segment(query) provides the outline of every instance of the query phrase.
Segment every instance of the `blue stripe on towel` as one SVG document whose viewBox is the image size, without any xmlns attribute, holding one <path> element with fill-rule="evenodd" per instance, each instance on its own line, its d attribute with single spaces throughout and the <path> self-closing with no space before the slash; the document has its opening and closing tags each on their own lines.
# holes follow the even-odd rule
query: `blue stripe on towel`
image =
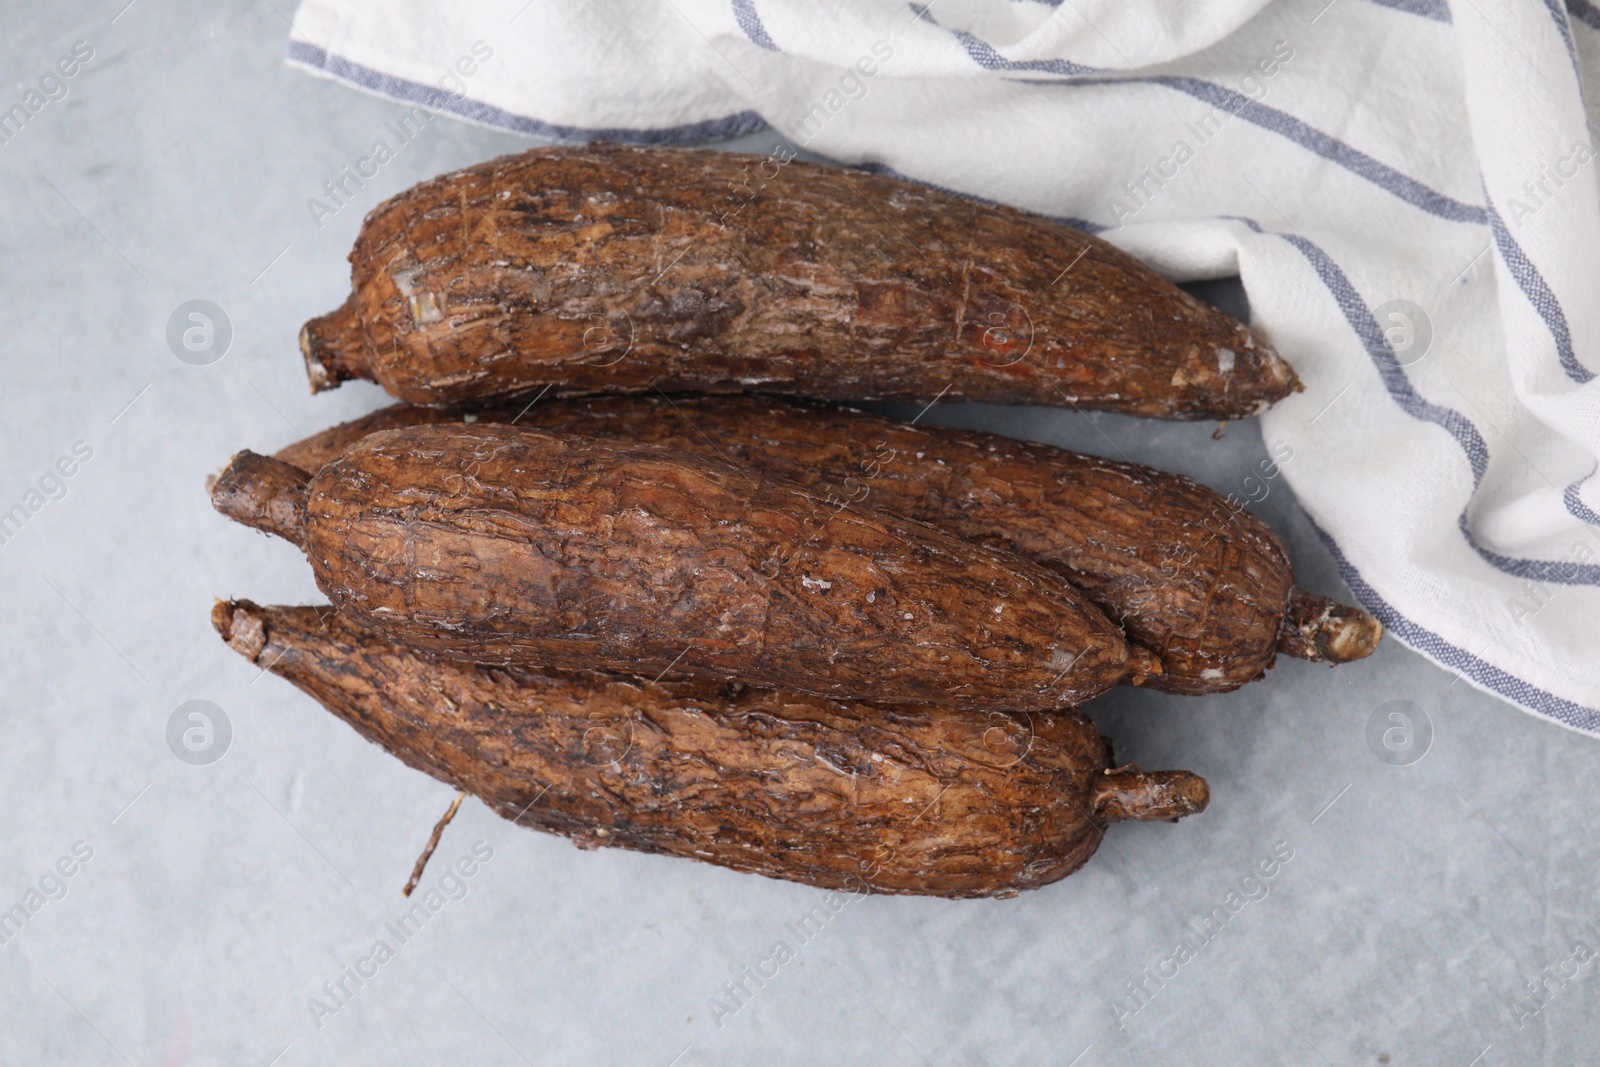
<svg viewBox="0 0 1600 1067">
<path fill-rule="evenodd" d="M 987 70 L 1013 72 L 1039 72 L 1069 77 L 1081 75 L 1106 73 L 1104 69 L 1075 63 L 1067 60 L 1057 59 L 1016 61 L 1009 60 L 990 44 L 970 32 L 947 27 L 947 32 L 956 38 L 974 61 Z M 928 12 L 929 8 L 912 4 L 919 17 L 935 26 L 939 25 Z"/>
<path fill-rule="evenodd" d="M 1451 221 L 1482 224 L 1487 220 L 1483 208 L 1465 203 L 1433 190 L 1424 184 L 1382 163 L 1358 149 L 1278 109 L 1256 102 L 1233 90 L 1195 78 L 1172 76 L 1156 76 L 1146 80 L 1184 92 L 1201 100 L 1223 108 L 1264 129 L 1277 133 L 1426 212 Z"/>
<path fill-rule="evenodd" d="M 962 45 L 972 60 L 985 69 L 1003 72 L 1053 72 L 1068 75 L 1058 80 L 1029 79 L 1028 84 L 1086 86 L 1153 84 L 1181 92 L 1229 112 L 1257 126 L 1290 140 L 1428 213 L 1452 221 L 1481 224 L 1487 221 L 1483 208 L 1451 198 L 1377 160 L 1358 149 L 1288 114 L 1213 82 L 1187 76 L 1167 75 L 1096 78 L 1071 76 L 1094 70 L 1061 61 L 1013 61 L 1005 59 L 995 47 L 967 32 L 946 28 Z M 929 24 L 939 25 L 925 6 L 912 4 L 912 11 Z M 1058 71 L 1051 70 L 1047 64 L 1066 64 Z"/>
<path fill-rule="evenodd" d="M 1589 475 L 1568 485 L 1563 492 L 1563 502 L 1568 512 L 1582 521 L 1591 525 L 1600 526 L 1600 515 L 1586 505 L 1580 495 L 1582 486 L 1595 472 L 1591 471 Z"/>
<path fill-rule="evenodd" d="M 1541 583 L 1551 583 L 1563 585 L 1600 585 L 1600 565 L 1579 563 L 1573 561 L 1520 559 L 1502 555 L 1482 546 L 1472 533 L 1466 511 L 1458 519 L 1458 526 L 1473 549 L 1487 562 L 1499 570 L 1512 576 Z"/>
<path fill-rule="evenodd" d="M 781 51 L 767 32 L 756 8 L 753 0 L 731 0 L 734 17 L 740 28 L 753 43 L 766 50 L 776 52 Z"/>
<path fill-rule="evenodd" d="M 1415 391 L 1370 309 L 1339 266 L 1319 246 L 1297 234 L 1274 233 L 1302 253 L 1328 289 L 1370 356 L 1389 395 L 1402 409 L 1414 417 L 1440 426 L 1454 437 L 1473 469 L 1475 491 L 1485 474 L 1490 453 L 1481 434 L 1469 419 L 1454 410 L 1430 403 Z M 1600 565 L 1509 557 L 1482 546 L 1473 534 L 1468 514 L 1469 505 L 1458 518 L 1458 526 L 1472 551 L 1496 569 L 1516 577 L 1567 585 L 1600 585 Z M 1257 233 L 1266 233 L 1255 220 L 1229 216 Z"/>
<path fill-rule="evenodd" d="M 1295 247 L 1304 255 L 1329 291 L 1371 358 L 1388 393 L 1401 409 L 1415 418 L 1438 425 L 1452 435 L 1467 457 L 1473 471 L 1475 488 L 1483 479 L 1490 455 L 1483 437 L 1469 419 L 1454 410 L 1434 404 L 1418 394 L 1407 377 L 1374 315 L 1341 268 L 1317 245 L 1297 234 L 1274 233 Z M 1255 220 L 1230 216 L 1235 221 L 1241 222 L 1257 233 L 1267 233 Z"/>
<path fill-rule="evenodd" d="M 1586 24 L 1592 29 L 1600 31 L 1600 9 L 1588 0 L 1568 0 L 1567 7 L 1569 14 Z"/>
<path fill-rule="evenodd" d="M 1560 0 L 1544 0 L 1546 7 L 1562 38 L 1570 59 L 1575 75 L 1579 80 L 1581 88 L 1581 67 L 1567 13 Z"/>
<path fill-rule="evenodd" d="M 1421 17 L 1447 24 L 1453 23 L 1449 5 L 1442 0 L 1370 0 L 1374 3 Z"/>
<path fill-rule="evenodd" d="M 1307 515 L 1313 529 L 1333 556 L 1341 576 L 1360 604 L 1401 641 L 1470 679 L 1477 684 L 1521 706 L 1569 727 L 1594 734 L 1600 733 L 1600 711 L 1551 694 L 1469 653 L 1403 616 L 1379 596 L 1344 555 L 1335 541 Z"/>
<path fill-rule="evenodd" d="M 734 138 L 766 128 L 766 121 L 754 111 L 745 111 L 724 117 L 674 127 L 652 128 L 590 128 L 557 124 L 519 115 L 430 86 L 389 75 L 330 53 L 307 42 L 290 40 L 287 50 L 288 61 L 319 70 L 341 81 L 378 94 L 462 117 L 482 124 L 534 136 L 572 142 L 603 140 L 637 144 L 676 145 Z"/>
<path fill-rule="evenodd" d="M 1568 378 L 1579 384 L 1588 383 L 1595 375 L 1579 362 L 1575 352 L 1566 317 L 1560 303 L 1538 270 L 1511 235 L 1491 200 L 1486 200 L 1488 217 L 1496 244 L 1510 272 L 1527 298 L 1544 321 L 1554 340 L 1561 365 Z"/>
</svg>

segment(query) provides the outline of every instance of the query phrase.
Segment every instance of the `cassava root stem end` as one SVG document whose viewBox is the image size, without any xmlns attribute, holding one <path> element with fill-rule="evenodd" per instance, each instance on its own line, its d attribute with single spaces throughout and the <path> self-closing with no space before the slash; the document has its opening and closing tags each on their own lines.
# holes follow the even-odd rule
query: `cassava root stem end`
<svg viewBox="0 0 1600 1067">
<path fill-rule="evenodd" d="M 1296 588 L 1291 591 L 1289 604 L 1280 629 L 1278 650 L 1287 655 L 1316 662 L 1343 664 L 1372 655 L 1380 643 L 1384 630 L 1381 623 L 1363 610 Z"/>
<path fill-rule="evenodd" d="M 1105 771 L 1092 794 L 1096 815 L 1105 822 L 1128 821 L 1176 821 L 1185 816 L 1203 811 L 1208 805 L 1210 796 L 1208 784 L 1204 778 L 1187 771 L 1142 772 L 1134 765 Z"/>
<path fill-rule="evenodd" d="M 245 450 L 235 455 L 224 470 L 209 483 L 209 491 L 214 508 L 224 516 L 261 531 L 282 537 L 298 546 L 303 543 L 306 497 L 311 475 L 303 470 L 277 459 Z"/>
<path fill-rule="evenodd" d="M 259 607 L 250 601 L 226 601 L 218 599 L 214 604 L 210 617 L 214 627 L 228 645 L 251 662 L 255 663 L 266 642 L 266 631 Z"/>
<path fill-rule="evenodd" d="M 302 327 L 299 340 L 312 393 L 317 393 L 338 387 L 343 381 L 371 377 L 365 356 L 365 341 L 356 305 L 356 298 L 353 293 L 338 309 L 310 320 Z"/>
</svg>

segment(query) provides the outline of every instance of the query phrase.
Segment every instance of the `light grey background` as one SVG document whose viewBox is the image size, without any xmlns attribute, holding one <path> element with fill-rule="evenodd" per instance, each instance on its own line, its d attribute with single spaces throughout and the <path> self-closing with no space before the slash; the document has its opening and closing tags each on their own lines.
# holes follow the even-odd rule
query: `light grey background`
<svg viewBox="0 0 1600 1067">
<path fill-rule="evenodd" d="M 9 908 L 81 840 L 94 854 L 0 951 L 0 1064 L 833 1064 L 1565 1064 L 1593 1061 L 1599 964 L 1587 963 L 1519 1028 L 1514 1005 L 1543 971 L 1600 942 L 1595 925 L 1594 743 L 1504 706 L 1394 644 L 1338 672 L 1288 660 L 1246 691 L 1203 701 L 1121 689 L 1088 709 L 1128 761 L 1200 771 L 1213 783 L 1213 808 L 1180 824 L 1118 825 L 1090 866 L 1062 884 L 1006 902 L 861 899 L 803 946 L 785 927 L 821 901 L 821 892 L 677 860 L 574 849 L 566 841 L 513 828 L 470 800 L 446 835 L 425 886 L 482 840 L 494 859 L 319 1030 L 306 1001 L 364 954 L 403 910 L 399 889 L 451 791 L 370 746 L 283 681 L 259 673 L 220 643 L 207 622 L 213 596 L 242 595 L 265 603 L 319 600 L 305 564 L 289 546 L 225 522 L 208 508 L 203 480 L 241 446 L 266 450 L 384 403 L 371 385 L 310 397 L 294 340 L 300 322 L 339 303 L 348 288 L 345 255 L 366 209 L 417 180 L 529 144 L 440 117 L 320 230 L 305 205 L 342 166 L 366 154 L 401 107 L 286 70 L 287 0 L 216 5 L 180 0 L 19 5 L 0 10 L 0 107 L 9 107 L 80 39 L 95 57 L 0 153 L 0 510 L 17 502 L 80 440 L 94 455 L 0 552 L 0 842 L 0 907 Z M 1232 491 L 1264 452 L 1256 426 L 1164 425 L 1054 411 L 942 408 L 928 418 L 1143 459 Z M 1280 842 L 1294 859 L 1133 1016 L 1114 1021 L 1124 984 L 1156 964 Z M 216 301 L 233 322 L 232 350 L 211 367 L 182 364 L 164 342 L 171 310 L 196 297 Z M 1420 705 L 1435 726 L 1431 753 L 1409 768 L 1382 764 L 1365 740 L 1372 710 L 1396 698 Z M 213 766 L 180 763 L 165 741 L 170 713 L 192 698 L 216 701 L 233 725 L 232 748 Z M 1285 537 L 1307 588 L 1344 595 L 1331 563 L 1280 481 L 1258 509 Z M 799 954 L 718 1028 L 708 999 L 783 939 Z M 765 152 L 776 140 L 762 133 L 740 146 Z"/>
</svg>

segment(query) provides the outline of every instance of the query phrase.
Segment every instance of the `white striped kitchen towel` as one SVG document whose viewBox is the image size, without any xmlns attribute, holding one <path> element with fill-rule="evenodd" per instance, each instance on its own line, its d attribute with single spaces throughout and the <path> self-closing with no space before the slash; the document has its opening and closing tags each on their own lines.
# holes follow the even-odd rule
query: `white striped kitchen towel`
<svg viewBox="0 0 1600 1067">
<path fill-rule="evenodd" d="M 1293 447 L 1285 473 L 1358 597 L 1405 644 L 1522 708 L 1583 732 L 1600 733 L 1600 476 L 1600 191 L 1587 101 L 1600 95 L 1600 11 L 1588 0 L 1229 0 L 1176 5 L 1158 0 L 861 0 L 826 6 L 811 0 L 485 0 L 304 0 L 288 45 L 291 63 L 372 91 L 508 130 L 566 139 L 689 144 L 771 127 L 814 152 L 1051 215 L 1100 234 L 1177 279 L 1241 274 L 1257 326 L 1291 359 L 1308 388 L 1262 416 L 1267 441 Z"/>
</svg>

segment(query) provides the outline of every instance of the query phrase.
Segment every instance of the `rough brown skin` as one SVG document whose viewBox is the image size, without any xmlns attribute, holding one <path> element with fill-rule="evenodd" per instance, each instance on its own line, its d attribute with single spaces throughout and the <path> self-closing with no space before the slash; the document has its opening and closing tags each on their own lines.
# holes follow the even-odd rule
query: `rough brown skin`
<svg viewBox="0 0 1600 1067">
<path fill-rule="evenodd" d="M 1071 709 L 981 716 L 922 706 L 867 705 L 699 680 L 652 683 L 588 673 L 489 668 L 440 660 L 393 644 L 330 609 L 270 607 L 218 601 L 211 619 L 226 642 L 248 659 L 292 682 L 366 737 L 416 769 L 477 796 L 500 815 L 525 826 L 566 836 L 581 848 L 608 846 L 679 856 L 834 890 L 957 897 L 1007 896 L 1056 881 L 1080 867 L 1098 847 L 1104 824 L 1119 819 L 1173 819 L 1205 809 L 1210 794 L 1204 779 L 1190 773 L 1113 769 L 1110 746 L 1088 719 Z"/>
<path fill-rule="evenodd" d="M 830 167 L 704 150 L 597 145 L 534 149 L 423 182 L 370 213 L 351 255 L 353 294 L 343 308 L 305 324 L 301 341 L 314 391 L 366 377 L 409 403 L 443 405 L 554 389 L 551 395 L 653 391 L 781 393 L 842 400 L 968 400 L 1012 404 L 1068 405 L 1173 419 L 1246 418 L 1300 387 L 1291 367 L 1246 326 L 1182 292 L 1131 257 L 1095 237 L 1013 209 L 989 206 L 896 179 Z"/>
<path fill-rule="evenodd" d="M 1065 575 L 1138 643 L 1159 653 L 1164 671 L 1145 682 L 1154 689 L 1195 695 L 1233 690 L 1264 673 L 1277 653 L 1340 664 L 1371 654 L 1383 630 L 1366 612 L 1296 589 L 1286 551 L 1270 527 L 1213 491 L 1183 476 L 979 432 L 918 426 L 846 409 L 759 397 L 610 397 L 504 404 L 469 411 L 396 405 L 321 433 L 280 451 L 277 458 L 316 471 L 370 433 L 403 426 L 462 421 L 499 422 L 588 437 L 637 441 L 727 459 L 826 491 L 847 506 L 865 505 L 901 514 L 1042 563 Z"/>
<path fill-rule="evenodd" d="M 970 710 L 1043 710 L 1089 699 L 1124 678 L 1160 669 L 1147 652 L 1129 649 L 1119 629 L 1062 577 L 1037 564 L 887 512 L 834 509 L 818 492 L 732 464 L 645 445 L 620 445 L 497 425 L 431 425 L 371 434 L 315 475 L 252 452 L 239 453 L 212 488 L 215 506 L 237 520 L 293 538 L 274 517 L 304 509 L 302 544 L 320 587 L 336 608 L 398 642 L 477 662 L 610 670 L 651 677 L 670 671 L 855 699 L 936 704 Z"/>
</svg>

